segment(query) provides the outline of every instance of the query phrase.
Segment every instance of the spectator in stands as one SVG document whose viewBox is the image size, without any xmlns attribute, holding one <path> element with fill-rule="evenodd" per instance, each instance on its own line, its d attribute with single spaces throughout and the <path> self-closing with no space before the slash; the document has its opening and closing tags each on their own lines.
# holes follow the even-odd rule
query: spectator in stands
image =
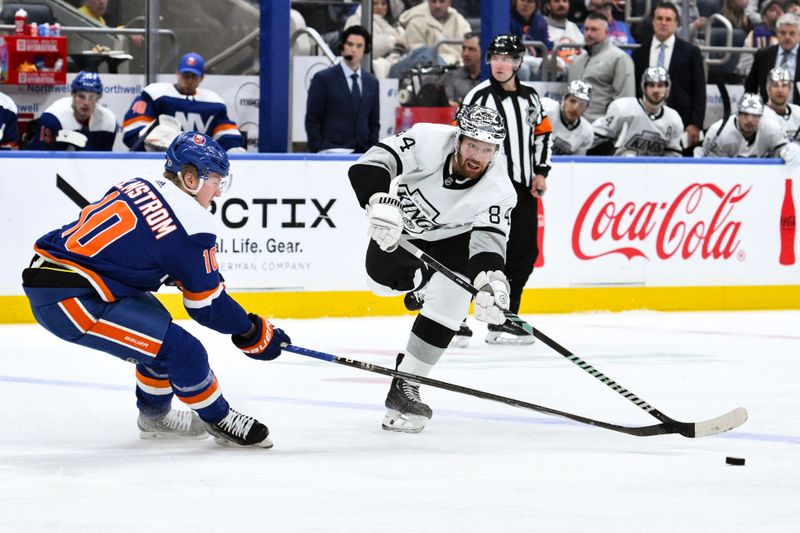
<svg viewBox="0 0 800 533">
<path fill-rule="evenodd" d="M 800 140 L 800 106 L 787 102 L 793 86 L 793 75 L 784 68 L 776 67 L 769 72 L 767 79 L 767 90 L 769 99 L 764 109 L 764 117 L 771 119 L 780 125 L 782 131 L 788 140 L 795 142 Z"/>
<path fill-rule="evenodd" d="M 348 149 L 358 153 L 365 152 L 379 141 L 379 84 L 375 77 L 361 68 L 360 63 L 365 53 L 369 53 L 371 39 L 368 31 L 361 26 L 351 26 L 342 33 L 342 49 L 343 59 L 340 63 L 319 72 L 313 77 L 308 93 L 305 123 L 309 149 L 313 152 Z"/>
<path fill-rule="evenodd" d="M 783 6 L 785 13 L 790 13 L 800 15 L 800 0 L 787 0 Z"/>
<path fill-rule="evenodd" d="M 464 35 L 472 30 L 468 21 L 459 13 L 451 7 L 452 0 L 429 0 L 403 12 L 399 19 L 401 25 L 405 27 L 408 48 L 413 50 L 423 46 L 433 50 L 436 43 L 444 39 L 462 39 Z M 449 45 L 442 45 L 439 49 L 439 55 L 445 64 L 460 64 L 461 60 L 459 46 Z"/>
<path fill-rule="evenodd" d="M 548 26 L 548 39 L 555 45 L 565 43 L 583 43 L 583 36 L 579 26 L 567 18 L 569 10 L 569 0 L 546 0 L 545 4 L 546 12 L 546 19 Z M 558 51 L 558 55 L 567 65 L 570 64 L 573 58 L 581 50 L 578 48 L 563 48 Z"/>
<path fill-rule="evenodd" d="M 800 147 L 786 139 L 778 123 L 768 119 L 762 119 L 764 105 L 759 95 L 754 93 L 744 93 L 738 103 L 736 116 L 721 119 L 710 126 L 703 143 L 703 154 L 708 157 L 782 157 L 789 165 L 796 166 L 800 159 Z"/>
<path fill-rule="evenodd" d="M 747 35 L 744 42 L 743 47 L 750 48 L 763 48 L 774 45 L 778 43 L 776 23 L 778 19 L 784 13 L 782 4 L 777 0 L 771 0 L 764 4 L 761 11 L 761 22 L 755 26 Z M 752 66 L 753 60 L 753 55 L 748 53 L 744 53 L 739 55 L 739 60 L 735 71 L 744 77 L 748 74 Z"/>
<path fill-rule="evenodd" d="M 706 106 L 706 80 L 703 61 L 699 48 L 692 44 L 677 37 L 676 32 L 679 21 L 678 10 L 673 3 L 662 3 L 653 10 L 652 18 L 653 36 L 651 41 L 645 43 L 633 53 L 636 79 L 640 79 L 648 67 L 662 66 L 670 73 L 671 83 L 667 105 L 677 111 L 685 128 L 686 138 L 683 144 L 687 155 L 691 155 L 691 149 L 699 143 L 700 132 L 703 128 Z M 637 89 L 637 96 L 642 96 L 641 85 Z"/>
<path fill-rule="evenodd" d="M 197 131 L 210 136 L 229 152 L 243 152 L 242 137 L 235 123 L 228 118 L 226 105 L 221 97 L 212 91 L 199 88 L 204 78 L 204 59 L 197 53 L 189 52 L 179 60 L 176 83 L 157 82 L 146 86 L 140 95 L 134 99 L 124 118 L 123 127 L 123 142 L 133 151 L 145 151 L 144 138 L 148 139 L 148 145 L 154 149 L 166 149 L 174 138 L 179 134 L 180 130 L 175 131 L 172 125 L 173 121 L 162 120 L 160 116 L 165 115 L 175 118 L 182 131 Z"/>
<path fill-rule="evenodd" d="M 480 35 L 475 32 L 470 32 L 465 35 L 462 47 L 462 58 L 463 66 L 455 70 L 451 70 L 445 73 L 441 81 L 450 106 L 455 108 L 459 107 L 464 97 L 474 87 L 480 82 L 481 61 L 480 40 Z"/>
<path fill-rule="evenodd" d="M 754 25 L 746 13 L 746 9 L 748 5 L 748 0 L 723 0 L 722 5 L 721 14 L 730 22 L 734 29 L 740 29 L 749 32 L 753 25 Z M 757 24 L 760 20 L 760 16 L 756 22 Z"/>
<path fill-rule="evenodd" d="M 548 29 L 548 25 L 545 17 L 538 12 L 538 0 L 511 0 L 511 10 L 510 33 L 519 36 L 522 40 L 539 41 L 545 43 L 548 49 L 552 49 L 552 43 L 549 38 Z M 528 54 L 538 55 L 536 49 L 528 49 Z"/>
<path fill-rule="evenodd" d="M 104 18 L 104 16 L 108 6 L 108 0 L 82 0 L 81 4 L 82 4 L 78 11 L 91 20 L 100 26 L 108 26 Z M 140 35 L 128 35 L 127 38 L 140 47 L 144 42 L 144 36 Z M 121 29 L 123 26 L 119 26 Z"/>
<path fill-rule="evenodd" d="M 604 15 L 594 12 L 587 15 L 583 30 L 586 53 L 581 53 L 573 62 L 568 71 L 568 81 L 582 80 L 589 83 L 593 86 L 592 100 L 585 113 L 586 119 L 592 121 L 604 115 L 610 102 L 615 99 L 635 95 L 634 78 L 634 66 L 631 57 L 610 42 L 608 36 L 608 20 Z"/>
<path fill-rule="evenodd" d="M 589 0 L 587 7 L 590 13 L 595 12 L 603 15 L 608 22 L 608 31 L 609 39 L 612 44 L 619 45 L 635 44 L 630 28 L 626 22 L 615 20 L 612 13 L 612 8 L 614 4 L 612 0 Z M 625 51 L 630 54 L 632 50 L 629 49 Z"/>
<path fill-rule="evenodd" d="M 637 99 L 633 97 L 616 99 L 609 105 L 605 116 L 595 120 L 592 125 L 595 135 L 593 147 L 587 152 L 592 155 L 643 156 L 666 156 L 677 157 L 681 155 L 680 140 L 684 128 L 679 115 L 675 110 L 666 105 L 670 90 L 670 76 L 663 66 L 647 67 L 642 76 L 641 83 L 642 98 Z"/>
<path fill-rule="evenodd" d="M 798 71 L 799 64 L 798 59 L 798 43 L 800 43 L 800 17 L 791 13 L 786 13 L 777 20 L 778 38 L 779 44 L 759 49 L 754 56 L 753 63 L 744 85 L 747 92 L 756 92 L 761 95 L 762 101 L 767 99 L 766 81 L 769 71 L 776 66 L 787 69 L 792 74 L 795 82 L 799 80 Z M 800 104 L 800 96 L 795 83 L 790 102 Z"/>
<path fill-rule="evenodd" d="M 754 27 L 748 35 L 745 41 L 745 46 L 753 48 L 762 48 L 773 45 L 778 43 L 776 22 L 784 12 L 781 2 L 777 0 L 771 0 L 764 4 L 761 11 L 761 22 Z"/>
<path fill-rule="evenodd" d="M 407 51 L 405 32 L 402 27 L 395 26 L 390 5 L 387 0 L 373 0 L 372 39 L 372 60 L 373 74 L 379 79 L 387 77 L 391 66 L 398 62 Z M 345 29 L 352 26 L 361 25 L 361 6 L 345 23 Z"/>
<path fill-rule="evenodd" d="M 19 149 L 19 135 L 17 122 L 18 118 L 17 114 L 18 110 L 14 101 L 4 93 L 0 92 L 0 149 L 4 150 Z"/>
<path fill-rule="evenodd" d="M 585 155 L 587 150 L 593 144 L 594 134 L 592 125 L 582 116 L 591 101 L 592 85 L 577 79 L 567 84 L 565 92 L 560 103 L 547 97 L 541 98 L 542 106 L 550 120 L 553 129 L 552 140 L 552 155 Z"/>
<path fill-rule="evenodd" d="M 103 88 L 99 75 L 94 72 L 82 72 L 77 74 L 71 85 L 72 95 L 58 99 L 45 110 L 39 119 L 38 132 L 28 145 L 28 149 L 61 151 L 72 150 L 112 151 L 119 127 L 112 111 L 97 104 L 103 95 Z"/>
</svg>

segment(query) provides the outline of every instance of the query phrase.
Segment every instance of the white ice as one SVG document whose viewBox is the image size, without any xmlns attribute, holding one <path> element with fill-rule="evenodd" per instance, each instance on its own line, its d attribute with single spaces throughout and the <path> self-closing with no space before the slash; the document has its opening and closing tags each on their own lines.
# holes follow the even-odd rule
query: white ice
<svg viewBox="0 0 800 533">
<path fill-rule="evenodd" d="M 800 530 L 800 348 L 800 311 L 728 313 L 604 313 L 525 316 L 532 324 L 668 415 L 683 421 L 700 421 L 744 405 L 751 417 L 739 430 L 694 440 L 677 435 L 634 437 L 456 393 L 423 387 L 422 393 L 435 415 L 422 434 L 389 433 L 380 429 L 389 377 L 288 353 L 271 363 L 252 361 L 236 351 L 227 338 L 189 322 L 181 323 L 204 342 L 223 390 L 233 406 L 266 422 L 276 446 L 272 450 L 219 448 L 210 440 L 177 443 L 147 441 L 138 439 L 132 366 L 113 357 L 62 342 L 35 325 L 0 326 L 0 532 L 190 532 L 199 531 L 272 532 L 407 532 L 784 532 Z M 485 328 L 472 321 L 476 334 L 469 348 L 448 351 L 430 377 L 618 424 L 649 425 L 658 421 L 541 343 L 528 347 L 494 347 L 483 343 Z M 297 345 L 390 367 L 405 343 L 413 316 L 393 318 L 277 320 Z M 746 457 L 746 466 L 726 466 L 725 456 Z"/>
</svg>

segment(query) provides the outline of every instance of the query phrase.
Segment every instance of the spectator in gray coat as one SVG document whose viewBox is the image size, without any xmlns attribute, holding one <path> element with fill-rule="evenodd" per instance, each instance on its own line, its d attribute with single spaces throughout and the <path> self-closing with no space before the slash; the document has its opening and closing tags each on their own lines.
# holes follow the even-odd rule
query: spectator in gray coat
<svg viewBox="0 0 800 533">
<path fill-rule="evenodd" d="M 619 98 L 635 96 L 634 65 L 630 56 L 612 44 L 608 37 L 608 21 L 602 14 L 594 12 L 587 15 L 583 31 L 585 47 L 581 54 L 573 60 L 568 73 L 568 81 L 581 80 L 591 84 L 594 89 L 591 102 L 584 115 L 590 121 L 605 115 L 606 109 L 612 101 Z"/>
</svg>

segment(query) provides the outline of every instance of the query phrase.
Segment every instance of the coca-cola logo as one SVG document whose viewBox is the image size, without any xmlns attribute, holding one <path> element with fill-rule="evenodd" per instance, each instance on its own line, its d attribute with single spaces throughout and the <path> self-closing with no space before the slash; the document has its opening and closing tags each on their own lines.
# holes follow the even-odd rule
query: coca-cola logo
<svg viewBox="0 0 800 533">
<path fill-rule="evenodd" d="M 619 201 L 614 198 L 616 188 L 613 183 L 607 182 L 596 188 L 589 196 L 582 206 L 573 227 L 572 247 L 577 258 L 589 260 L 613 254 L 621 254 L 630 259 L 637 257 L 649 258 L 643 249 L 653 247 L 659 259 L 668 259 L 676 255 L 684 259 L 698 255 L 703 259 L 727 259 L 733 256 L 740 244 L 738 235 L 742 222 L 733 218 L 734 207 L 751 191 L 738 184 L 726 191 L 718 186 L 710 183 L 694 183 L 679 192 L 671 202 L 659 202 L 647 201 L 639 205 L 632 201 Z"/>
</svg>

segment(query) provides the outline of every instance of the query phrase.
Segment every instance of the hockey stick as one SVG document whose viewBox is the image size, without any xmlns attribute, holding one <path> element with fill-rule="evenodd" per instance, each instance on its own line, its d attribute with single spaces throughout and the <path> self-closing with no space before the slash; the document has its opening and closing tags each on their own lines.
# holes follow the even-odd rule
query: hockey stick
<svg viewBox="0 0 800 533">
<path fill-rule="evenodd" d="M 555 409 L 470 388 L 376 365 L 289 344 L 281 343 L 282 349 L 294 353 L 342 365 L 392 377 L 397 377 L 421 384 L 493 401 L 512 406 L 561 417 L 582 423 L 609 430 L 636 436 L 648 436 L 677 433 L 681 433 L 673 424 L 659 424 L 641 427 L 631 427 L 608 423 Z"/>
<path fill-rule="evenodd" d="M 535 329 L 515 314 L 505 310 L 506 321 L 505 326 L 522 334 L 532 335 L 600 381 L 663 423 L 675 428 L 675 432 L 690 438 L 706 436 L 730 430 L 740 426 L 747 420 L 747 412 L 742 406 L 718 417 L 703 422 L 680 422 L 664 414 L 636 395 L 620 385 L 579 357 L 537 329 Z M 404 238 L 400 238 L 399 246 L 473 295 L 478 294 L 479 290 L 432 257 Z"/>
</svg>

